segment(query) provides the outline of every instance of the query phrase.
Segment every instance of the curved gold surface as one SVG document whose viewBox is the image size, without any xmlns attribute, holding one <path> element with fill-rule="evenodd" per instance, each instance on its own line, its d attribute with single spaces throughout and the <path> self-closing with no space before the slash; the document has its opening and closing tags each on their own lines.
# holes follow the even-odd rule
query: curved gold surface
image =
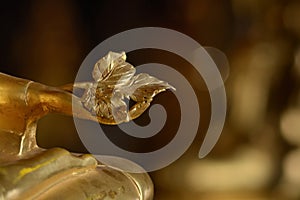
<svg viewBox="0 0 300 200">
<path fill-rule="evenodd" d="M 68 85 L 60 88 L 50 87 L 31 81 L 14 77 L 0 73 L 0 200 L 9 199 L 13 200 L 34 199 L 76 199 L 81 200 L 122 199 L 128 199 L 149 200 L 153 198 L 153 183 L 147 173 L 137 174 L 133 174 L 122 171 L 97 162 L 95 158 L 90 155 L 74 155 L 63 149 L 59 148 L 55 148 L 47 150 L 39 148 L 36 142 L 36 130 L 38 119 L 49 113 L 54 112 L 109 124 L 114 124 L 117 122 L 111 120 L 111 115 L 105 116 L 93 116 L 92 107 L 88 107 L 85 97 L 77 97 L 72 94 Z M 131 85 L 137 84 L 136 89 L 143 86 L 140 81 L 145 82 L 150 81 L 149 89 L 147 94 L 143 94 L 145 88 L 130 95 L 138 103 L 126 114 L 131 119 L 136 118 L 145 111 L 156 94 L 170 87 L 168 84 L 147 75 L 145 76 L 135 76 Z M 107 108 L 101 110 L 101 112 L 113 109 L 114 104 L 109 104 Z M 100 86 L 103 82 L 95 80 L 97 93 Z M 124 117 L 119 122 L 127 121 L 127 117 Z M 123 90 L 121 95 L 127 95 Z M 148 100 L 143 99 L 147 96 Z M 121 101 L 122 98 L 116 101 Z"/>
<path fill-rule="evenodd" d="M 33 199 L 96 199 L 137 199 L 141 200 L 148 199 L 152 199 L 153 195 L 153 185 L 150 178 L 147 174 L 139 174 L 133 175 L 114 169 L 102 164 L 98 164 L 96 160 L 91 155 L 85 155 L 78 157 L 71 154 L 65 149 L 55 148 L 37 153 L 32 157 L 7 164 L 0 167 L 0 199 L 10 199 L 14 200 Z"/>
</svg>

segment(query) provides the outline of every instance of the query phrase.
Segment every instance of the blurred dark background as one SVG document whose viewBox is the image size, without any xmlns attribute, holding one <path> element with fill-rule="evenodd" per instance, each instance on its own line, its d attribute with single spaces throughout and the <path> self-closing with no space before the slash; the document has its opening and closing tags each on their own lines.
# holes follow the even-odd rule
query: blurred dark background
<svg viewBox="0 0 300 200">
<path fill-rule="evenodd" d="M 179 31 L 191 37 L 204 46 L 212 46 L 224 52 L 228 58 L 230 69 L 229 75 L 225 80 L 228 102 L 228 115 L 222 136 L 213 151 L 205 159 L 199 160 L 197 154 L 209 122 L 209 96 L 206 90 L 194 84 L 193 88 L 197 91 L 201 112 L 201 119 L 199 132 L 194 143 L 182 157 L 170 166 L 150 174 L 155 184 L 155 199 L 223 199 L 300 199 L 300 193 L 300 124 L 300 89 L 299 85 L 300 69 L 300 1 L 290 0 L 178 0 L 85 1 L 54 0 L 44 0 L 40 1 L 3 1 L 0 8 L 0 71 L 12 75 L 32 80 L 53 86 L 57 86 L 73 82 L 82 61 L 93 48 L 108 37 L 129 29 L 147 26 L 155 26 L 169 28 Z M 38 129 L 38 144 L 45 148 L 59 146 L 74 152 L 86 152 L 77 134 L 72 118 L 58 115 L 49 115 L 40 121 Z M 191 83 L 202 81 L 201 77 L 195 75 L 194 71 L 180 59 L 165 52 L 148 50 L 129 53 L 128 61 L 135 65 L 159 59 L 177 69 L 188 78 Z M 169 102 L 173 95 L 167 92 L 158 96 L 155 101 L 171 105 L 168 111 L 172 113 L 172 105 L 176 107 L 176 101 Z M 174 127 L 170 125 L 163 130 L 168 133 Z M 145 113 L 140 123 L 148 118 Z M 173 112 L 179 109 L 174 108 Z"/>
</svg>

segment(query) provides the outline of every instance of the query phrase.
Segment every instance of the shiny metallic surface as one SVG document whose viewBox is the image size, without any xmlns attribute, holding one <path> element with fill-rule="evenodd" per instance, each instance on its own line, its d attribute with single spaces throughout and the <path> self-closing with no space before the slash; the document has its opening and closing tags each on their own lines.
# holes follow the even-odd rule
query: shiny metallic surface
<svg viewBox="0 0 300 200">
<path fill-rule="evenodd" d="M 73 109 L 74 113 L 72 113 L 72 94 L 59 88 L 50 87 L 31 81 L 14 77 L 0 73 L 0 199 L 12 199 L 16 200 L 21 199 L 90 199 L 131 199 L 146 200 L 153 198 L 153 184 L 150 178 L 147 174 L 129 174 L 100 163 L 90 155 L 84 155 L 78 156 L 72 154 L 66 150 L 59 148 L 54 148 L 46 150 L 38 147 L 36 143 L 36 130 L 38 119 L 49 113 L 53 112 L 96 121 L 94 117 L 82 106 L 80 99 L 75 97 L 75 105 L 73 101 Z"/>
<path fill-rule="evenodd" d="M 82 83 L 75 83 L 73 87 L 77 88 L 86 89 L 81 99 L 85 108 L 95 115 L 101 123 L 108 124 L 116 124 L 132 120 L 140 116 L 150 105 L 150 103 L 157 94 L 166 90 L 171 89 L 175 90 L 176 89 L 167 83 L 145 73 L 142 73 L 135 75 L 136 70 L 130 63 L 126 62 L 126 56 L 125 52 L 117 53 L 110 51 L 107 55 L 96 62 L 92 73 L 94 82 Z M 132 100 L 136 103 L 130 108 L 128 108 L 124 99 Z"/>
</svg>

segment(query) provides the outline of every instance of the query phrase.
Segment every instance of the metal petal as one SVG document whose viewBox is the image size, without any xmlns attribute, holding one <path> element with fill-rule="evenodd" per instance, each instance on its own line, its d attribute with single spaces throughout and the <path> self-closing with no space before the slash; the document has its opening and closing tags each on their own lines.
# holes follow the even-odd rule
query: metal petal
<svg viewBox="0 0 300 200">
<path fill-rule="evenodd" d="M 125 52 L 117 53 L 113 52 L 109 52 L 106 56 L 100 59 L 95 65 L 92 74 L 93 77 L 96 82 L 101 82 L 105 81 L 107 86 L 108 85 L 113 86 L 118 82 L 119 85 L 126 84 L 129 79 L 134 75 L 135 71 L 134 67 L 128 63 L 126 61 L 125 63 L 126 57 Z"/>
<path fill-rule="evenodd" d="M 171 89 L 175 90 L 175 88 L 170 85 L 166 82 L 144 73 L 142 73 L 135 76 L 134 77 L 131 85 L 126 92 L 128 93 L 131 99 L 137 102 L 148 100 L 152 100 L 153 97 L 159 93 L 166 90 L 167 89 Z"/>
</svg>

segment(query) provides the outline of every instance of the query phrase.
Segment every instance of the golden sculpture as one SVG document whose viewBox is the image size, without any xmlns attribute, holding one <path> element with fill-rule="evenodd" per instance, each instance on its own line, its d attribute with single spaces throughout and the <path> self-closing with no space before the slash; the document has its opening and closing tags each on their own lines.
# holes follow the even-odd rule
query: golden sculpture
<svg viewBox="0 0 300 200">
<path fill-rule="evenodd" d="M 84 119 L 91 120 L 106 124 L 115 124 L 128 121 L 137 118 L 148 108 L 153 97 L 160 92 L 172 87 L 168 84 L 146 74 L 139 74 L 134 76 L 135 71 L 134 67 L 125 61 L 125 53 L 110 53 L 95 64 L 93 75 L 95 82 L 75 83 L 73 87 L 86 89 L 82 97 L 76 97 L 72 92 L 73 84 L 68 84 L 59 88 L 47 86 L 31 81 L 14 77 L 0 73 L 0 200 L 5 199 L 104 199 L 153 199 L 153 186 L 151 180 L 147 174 L 132 174 L 113 169 L 103 164 L 99 163 L 91 155 L 76 156 L 63 149 L 57 148 L 47 150 L 39 148 L 36 142 L 36 129 L 38 120 L 49 113 L 59 113 Z M 123 98 L 130 98 L 137 103 L 128 110 Z"/>
</svg>

